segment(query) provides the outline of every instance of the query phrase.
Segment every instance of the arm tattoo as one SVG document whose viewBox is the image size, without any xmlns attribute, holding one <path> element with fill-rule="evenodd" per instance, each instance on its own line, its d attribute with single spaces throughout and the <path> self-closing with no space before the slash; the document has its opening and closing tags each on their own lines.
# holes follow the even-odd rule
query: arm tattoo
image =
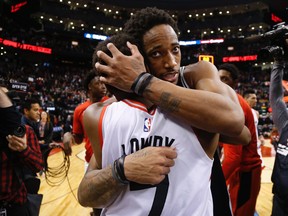
<svg viewBox="0 0 288 216">
<path fill-rule="evenodd" d="M 98 172 L 94 173 L 88 177 L 86 176 L 84 177 L 89 179 L 87 182 L 87 190 L 85 191 L 86 195 L 85 195 L 90 201 L 90 206 L 94 206 L 94 202 L 99 203 L 101 208 L 110 204 L 111 204 L 123 189 L 123 187 L 116 182 L 112 176 L 111 171 L 111 165 L 106 168 L 101 171 L 103 172 Z M 97 179 L 98 178 L 96 183 L 94 179 L 98 175 Z M 99 186 L 97 182 L 101 182 Z M 104 181 L 106 183 L 102 184 Z"/>
<path fill-rule="evenodd" d="M 181 102 L 181 100 L 175 98 L 171 98 L 171 94 L 166 92 L 163 92 L 161 95 L 159 103 L 160 107 L 163 108 L 169 112 L 175 112 L 179 110 L 179 106 Z"/>
</svg>

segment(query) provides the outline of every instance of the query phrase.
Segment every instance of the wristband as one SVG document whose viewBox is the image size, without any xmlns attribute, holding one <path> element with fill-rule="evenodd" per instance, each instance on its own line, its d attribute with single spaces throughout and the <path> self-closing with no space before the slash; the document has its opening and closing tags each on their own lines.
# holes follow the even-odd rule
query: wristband
<svg viewBox="0 0 288 216">
<path fill-rule="evenodd" d="M 142 72 L 135 80 L 132 85 L 131 88 L 131 90 L 135 93 L 140 96 L 142 96 L 144 91 L 149 84 L 151 80 L 153 77 L 152 75 L 146 72 Z"/>
<path fill-rule="evenodd" d="M 114 161 L 112 168 L 112 175 L 115 180 L 120 183 L 124 185 L 130 184 L 129 183 L 129 182 L 126 177 L 124 173 L 124 161 L 126 156 L 124 153 L 122 156 Z"/>
</svg>

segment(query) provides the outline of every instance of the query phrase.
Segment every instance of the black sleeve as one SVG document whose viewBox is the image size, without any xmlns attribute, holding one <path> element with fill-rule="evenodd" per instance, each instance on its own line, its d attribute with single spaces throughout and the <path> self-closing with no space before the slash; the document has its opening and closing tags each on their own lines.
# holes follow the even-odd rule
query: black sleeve
<svg viewBox="0 0 288 216">
<path fill-rule="evenodd" d="M 283 74 L 285 70 L 285 64 L 283 63 L 274 63 L 273 67 L 272 68 L 270 81 L 269 98 L 270 103 L 272 108 L 272 114 L 273 122 L 276 126 L 278 129 L 280 134 L 287 124 L 288 122 L 288 114 L 286 105 L 283 99 L 284 94 L 282 82 L 283 76 Z"/>
</svg>

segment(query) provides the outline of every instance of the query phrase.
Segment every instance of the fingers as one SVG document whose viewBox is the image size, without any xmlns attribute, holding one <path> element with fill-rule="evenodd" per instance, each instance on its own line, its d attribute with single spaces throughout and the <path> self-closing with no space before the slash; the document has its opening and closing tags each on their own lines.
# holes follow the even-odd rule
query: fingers
<svg viewBox="0 0 288 216">
<path fill-rule="evenodd" d="M 111 59 L 111 57 L 107 55 L 107 54 L 102 51 L 97 51 L 97 54 L 98 58 L 105 62 L 107 65 Z M 113 52 L 112 55 L 113 57 Z"/>
<path fill-rule="evenodd" d="M 104 83 L 104 84 L 108 84 L 109 83 L 106 77 L 100 76 L 100 81 Z"/>
<path fill-rule="evenodd" d="M 123 53 L 119 51 L 119 50 L 113 43 L 109 43 L 108 42 L 107 47 L 110 51 L 113 57 L 119 55 L 123 55 Z"/>
<path fill-rule="evenodd" d="M 167 157 L 165 158 L 173 159 L 177 158 L 177 152 L 175 147 L 161 147 L 165 156 Z"/>
<path fill-rule="evenodd" d="M 170 168 L 175 165 L 175 158 L 177 157 L 177 153 L 175 148 L 167 147 L 147 147 L 134 153 L 126 156 L 124 164 L 126 178 L 133 181 L 140 183 L 155 183 L 160 179 L 165 177 L 170 172 Z M 157 178 L 158 180 L 154 179 Z"/>
<path fill-rule="evenodd" d="M 140 53 L 137 46 L 132 44 L 131 44 L 128 40 L 127 45 L 130 50 L 132 54 L 133 55 L 137 53 L 137 54 Z"/>
<path fill-rule="evenodd" d="M 136 154 L 140 153 L 140 154 L 147 155 L 156 155 L 158 159 L 161 158 L 166 158 L 170 160 L 173 160 L 177 158 L 177 152 L 175 147 L 169 147 L 163 146 L 161 147 L 148 147 L 143 149 L 138 152 L 136 152 Z M 141 153 L 143 151 L 145 152 L 145 154 Z M 160 157 L 157 156 L 162 156 Z"/>
<path fill-rule="evenodd" d="M 19 147 L 14 145 L 10 143 L 8 143 L 8 147 L 12 150 L 15 151 L 19 151 Z"/>
<path fill-rule="evenodd" d="M 159 173 L 165 176 L 166 175 L 170 173 L 170 167 L 161 167 L 162 169 Z"/>
<path fill-rule="evenodd" d="M 17 141 L 17 142 L 25 144 L 26 142 L 26 135 L 25 133 L 24 137 L 20 137 L 13 135 L 8 135 L 7 138 L 8 141 Z"/>
<path fill-rule="evenodd" d="M 109 66 L 101 64 L 98 62 L 96 62 L 95 67 L 98 72 L 100 72 L 101 75 L 100 79 L 101 83 L 102 82 L 104 81 L 101 79 L 102 78 L 104 77 L 106 79 L 108 72 L 110 76 L 110 72 L 111 74 L 110 70 L 111 72 L 110 68 Z"/>
<path fill-rule="evenodd" d="M 98 58 L 102 60 L 108 65 L 110 64 L 113 57 L 123 55 L 123 53 L 119 51 L 117 47 L 112 43 L 108 43 L 107 46 L 107 47 L 111 53 L 112 54 L 112 58 L 108 55 L 102 51 L 97 51 L 97 54 Z"/>
<path fill-rule="evenodd" d="M 169 159 L 167 158 L 163 165 L 166 167 L 171 167 L 175 165 L 175 161 L 171 159 Z"/>
<path fill-rule="evenodd" d="M 24 137 L 20 137 L 22 138 L 12 135 L 13 136 L 9 135 L 6 138 L 8 141 L 9 142 L 8 145 L 9 148 L 14 151 L 18 151 L 20 152 L 26 149 L 27 148 L 26 139 L 26 134 Z"/>
</svg>

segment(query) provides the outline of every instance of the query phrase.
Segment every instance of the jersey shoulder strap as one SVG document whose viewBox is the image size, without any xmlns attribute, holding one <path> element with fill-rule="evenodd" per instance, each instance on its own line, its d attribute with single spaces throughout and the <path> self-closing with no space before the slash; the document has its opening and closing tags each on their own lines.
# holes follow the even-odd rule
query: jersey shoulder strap
<svg viewBox="0 0 288 216">
<path fill-rule="evenodd" d="M 186 88 L 190 88 L 186 81 L 184 76 L 185 66 L 181 66 L 183 67 L 180 67 L 180 79 L 182 86 Z"/>
</svg>

